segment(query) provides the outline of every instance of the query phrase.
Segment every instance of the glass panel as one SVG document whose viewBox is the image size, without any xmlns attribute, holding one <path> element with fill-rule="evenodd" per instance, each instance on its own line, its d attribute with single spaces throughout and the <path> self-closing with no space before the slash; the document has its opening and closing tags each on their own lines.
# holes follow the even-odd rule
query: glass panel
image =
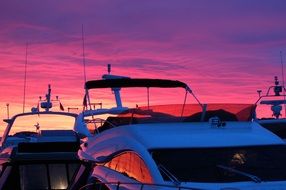
<svg viewBox="0 0 286 190">
<path fill-rule="evenodd" d="M 248 181 L 252 180 L 245 175 L 241 175 L 242 172 L 257 176 L 264 181 L 281 181 L 286 179 L 286 153 L 285 155 L 286 145 L 274 145 L 272 146 L 260 146 L 238 147 L 212 148 L 201 148 L 179 149 L 161 149 L 151 150 L 151 153 L 157 165 L 162 165 L 181 181 L 187 182 L 191 181 L 196 182 L 227 182 Z M 170 180 L 161 172 L 165 180 Z M 234 169 L 241 172 L 235 172 Z"/>
<path fill-rule="evenodd" d="M 51 188 L 54 189 L 66 189 L 68 186 L 67 178 L 67 174 L 66 165 L 64 164 L 49 164 L 49 168 L 51 184 Z"/>
<path fill-rule="evenodd" d="M 75 119 L 74 117 L 61 115 L 49 114 L 35 114 L 33 115 L 29 115 L 18 117 L 15 120 L 11 129 L 9 133 L 9 135 L 13 135 L 18 132 L 23 130 L 23 129 L 28 132 L 33 132 L 38 133 L 38 131 L 43 130 L 52 130 L 56 129 L 67 130 L 72 130 L 74 125 Z"/>
<path fill-rule="evenodd" d="M 21 189 L 24 190 L 33 190 L 44 189 L 48 189 L 48 182 L 47 173 L 47 169 L 45 165 L 41 164 L 42 165 L 21 165 L 19 166 L 20 178 Z"/>
<path fill-rule="evenodd" d="M 255 106 L 251 104 L 208 104 L 207 108 L 205 113 L 202 112 L 202 107 L 198 104 L 188 104 L 184 105 L 180 104 L 173 105 L 167 104 L 169 105 L 156 105 L 139 107 L 125 111 L 117 115 L 109 116 L 106 118 L 105 123 L 98 129 L 101 131 L 109 129 L 115 126 L 127 125 L 132 124 L 136 124 L 168 122 L 200 122 L 202 118 L 203 113 L 204 116 L 203 121 L 207 121 L 213 117 L 219 117 L 220 120 L 225 121 L 247 121 L 251 120 Z M 184 109 L 183 113 L 182 111 L 183 107 Z"/>
</svg>

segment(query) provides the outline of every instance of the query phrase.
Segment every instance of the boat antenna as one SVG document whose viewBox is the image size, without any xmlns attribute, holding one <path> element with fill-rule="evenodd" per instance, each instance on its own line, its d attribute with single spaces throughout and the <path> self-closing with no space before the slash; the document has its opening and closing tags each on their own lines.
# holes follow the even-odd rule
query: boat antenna
<svg viewBox="0 0 286 190">
<path fill-rule="evenodd" d="M 25 60 L 25 64 L 24 77 L 24 82 L 23 97 L 23 114 L 25 111 L 25 106 L 26 92 L 26 85 L 27 71 L 27 65 L 28 51 L 28 43 L 26 43 L 26 54 L 25 58 L 26 56 Z"/>
<path fill-rule="evenodd" d="M 284 82 L 285 84 L 284 71 L 283 56 L 282 51 L 280 51 L 280 58 L 282 73 L 282 84 L 283 88 L 282 86 L 283 91 L 284 103 L 286 98 L 285 95 L 285 87 Z M 284 104 L 285 116 L 286 118 L 286 104 Z"/>
<path fill-rule="evenodd" d="M 110 75 L 111 71 L 111 64 L 109 64 L 107 65 L 108 69 L 108 75 Z"/>
<path fill-rule="evenodd" d="M 257 90 L 257 92 L 260 99 L 262 91 L 262 90 Z"/>
<path fill-rule="evenodd" d="M 84 34 L 84 26 L 82 23 L 82 59 L 83 63 L 84 75 L 84 82 L 85 84 L 87 80 L 86 73 L 86 66 L 85 53 L 85 49 Z M 85 89 L 84 104 L 84 108 L 85 110 L 85 106 L 86 108 L 88 103 L 91 110 L 91 106 L 89 94 L 87 88 L 86 90 L 86 86 Z"/>
<path fill-rule="evenodd" d="M 6 104 L 7 112 L 7 119 L 9 119 L 9 103 Z"/>
<path fill-rule="evenodd" d="M 51 106 L 51 86 L 52 85 L 48 84 L 48 93 L 46 95 L 46 99 L 47 105 L 45 109 L 46 112 L 48 112 L 51 107 L 50 104 Z"/>
<path fill-rule="evenodd" d="M 86 82 L 87 81 L 86 76 L 86 67 L 85 54 L 85 50 L 84 35 L 84 27 L 82 23 L 82 56 L 83 62 L 84 76 L 84 82 Z"/>
</svg>

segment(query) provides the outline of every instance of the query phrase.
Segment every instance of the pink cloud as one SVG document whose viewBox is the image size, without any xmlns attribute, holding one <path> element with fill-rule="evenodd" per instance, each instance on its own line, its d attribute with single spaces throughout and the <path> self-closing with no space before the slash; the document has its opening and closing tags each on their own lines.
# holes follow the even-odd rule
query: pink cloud
<svg viewBox="0 0 286 190">
<path fill-rule="evenodd" d="M 285 1 L 225 1 L 189 1 L 164 0 L 155 2 L 126 0 L 118 1 L 94 1 L 88 0 L 80 4 L 75 1 L 61 2 L 56 1 L 42 2 L 34 0 L 24 3 L 13 0 L 0 5 L 0 109 L 0 118 L 5 118 L 5 105 L 8 101 L 16 114 L 20 109 L 22 100 L 25 56 L 25 45 L 28 41 L 27 107 L 34 106 L 38 96 L 46 92 L 47 85 L 52 84 L 53 92 L 63 98 L 69 106 L 81 106 L 83 91 L 83 77 L 81 27 L 84 23 L 87 75 L 87 79 L 99 79 L 106 70 L 106 64 L 112 64 L 112 73 L 134 77 L 164 78 L 181 80 L 189 84 L 203 102 L 241 102 L 250 103 L 255 101 L 257 97 L 256 90 L 266 88 L 273 79 L 274 74 L 280 76 L 281 70 L 279 53 L 282 49 L 285 61 L 286 44 Z"/>
</svg>

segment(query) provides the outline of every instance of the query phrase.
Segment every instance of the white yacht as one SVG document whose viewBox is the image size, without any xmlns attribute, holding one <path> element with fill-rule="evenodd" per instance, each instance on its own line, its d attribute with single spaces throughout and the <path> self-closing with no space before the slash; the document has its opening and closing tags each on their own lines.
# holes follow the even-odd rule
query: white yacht
<svg viewBox="0 0 286 190">
<path fill-rule="evenodd" d="M 86 91 L 85 100 L 86 110 L 79 115 L 75 129 L 81 137 L 87 137 L 78 153 L 80 159 L 86 163 L 90 163 L 89 167 L 83 164 L 76 175 L 76 179 L 69 189 L 94 189 L 113 190 L 117 189 L 132 190 L 202 189 L 221 190 L 286 190 L 286 146 L 283 140 L 274 134 L 252 121 L 255 105 L 241 104 L 228 104 L 224 105 L 214 104 L 201 104 L 194 95 L 190 87 L 184 83 L 179 81 L 158 79 L 137 79 L 108 75 L 104 75 L 102 80 L 87 81 L 85 85 Z M 92 103 L 90 91 L 109 88 L 115 97 L 116 106 L 109 108 L 104 108 L 102 102 Z M 123 105 L 121 99 L 124 89 L 135 90 L 126 96 L 133 107 Z M 156 92 L 156 97 L 163 101 L 167 100 L 168 104 L 162 104 L 158 101 L 154 101 L 156 105 L 151 105 L 153 99 L 150 92 Z M 183 90 L 183 97 L 180 104 L 175 104 L 173 100 L 179 100 L 179 90 Z M 186 103 L 190 94 L 194 97 L 197 104 Z M 176 89 L 174 94 L 167 93 L 167 89 Z M 138 102 L 130 96 L 137 94 L 139 98 Z M 143 103 L 142 99 L 146 101 L 145 106 L 141 106 Z M 160 93 L 167 94 L 165 99 Z M 160 91 L 152 90 L 159 87 Z M 103 94 L 105 98 L 109 91 Z M 97 110 L 94 105 L 100 105 Z M 141 92 L 138 87 L 145 89 Z M 94 97 L 100 98 L 102 96 L 98 95 Z"/>
<path fill-rule="evenodd" d="M 77 154 L 78 149 L 80 144 L 80 140 L 77 135 L 73 130 L 77 115 L 78 114 L 60 111 L 51 111 L 54 103 L 59 103 L 59 99 L 51 100 L 51 89 L 49 84 L 48 92 L 45 100 L 40 99 L 38 103 L 39 106 L 34 108 L 29 112 L 18 114 L 9 119 L 3 120 L 8 123 L 0 143 L 0 189 L 8 189 L 6 190 L 17 189 L 25 190 L 34 189 L 67 189 L 71 181 L 74 174 L 79 167 L 80 163 Z"/>
<path fill-rule="evenodd" d="M 263 92 L 259 90 L 258 89 L 259 97 L 255 104 L 256 106 L 256 113 L 254 119 L 261 125 L 266 128 L 280 137 L 286 140 L 286 90 L 283 83 L 282 86 L 279 81 L 277 76 L 275 76 L 274 79 L 274 85 L 269 87 L 267 91 L 264 95 L 260 94 Z"/>
</svg>

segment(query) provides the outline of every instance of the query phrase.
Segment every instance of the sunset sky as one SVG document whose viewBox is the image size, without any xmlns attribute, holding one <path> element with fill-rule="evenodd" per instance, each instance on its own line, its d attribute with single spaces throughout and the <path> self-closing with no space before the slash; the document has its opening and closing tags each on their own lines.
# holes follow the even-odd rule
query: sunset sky
<svg viewBox="0 0 286 190">
<path fill-rule="evenodd" d="M 202 102 L 239 102 L 250 103 L 255 102 L 257 96 L 256 89 L 265 90 L 272 82 L 276 74 L 281 80 L 281 73 L 280 50 L 286 64 L 286 0 L 280 0 L 108 0 L 50 0 L 46 1 L 32 0 L 1 0 L 0 5 L 0 119 L 6 118 L 6 103 L 10 103 L 10 115 L 22 111 L 25 57 L 26 51 L 26 43 L 28 43 L 28 51 L 26 105 L 26 111 L 37 104 L 38 97 L 46 92 L 48 84 L 52 85 L 53 95 L 59 95 L 65 107 L 80 106 L 82 102 L 84 81 L 82 58 L 82 25 L 84 30 L 87 79 L 99 79 L 106 71 L 106 64 L 112 64 L 112 74 L 126 75 L 136 77 L 166 78 L 180 80 L 190 85 L 196 94 Z M 0 126 L 5 125 L 0 121 Z"/>
</svg>

